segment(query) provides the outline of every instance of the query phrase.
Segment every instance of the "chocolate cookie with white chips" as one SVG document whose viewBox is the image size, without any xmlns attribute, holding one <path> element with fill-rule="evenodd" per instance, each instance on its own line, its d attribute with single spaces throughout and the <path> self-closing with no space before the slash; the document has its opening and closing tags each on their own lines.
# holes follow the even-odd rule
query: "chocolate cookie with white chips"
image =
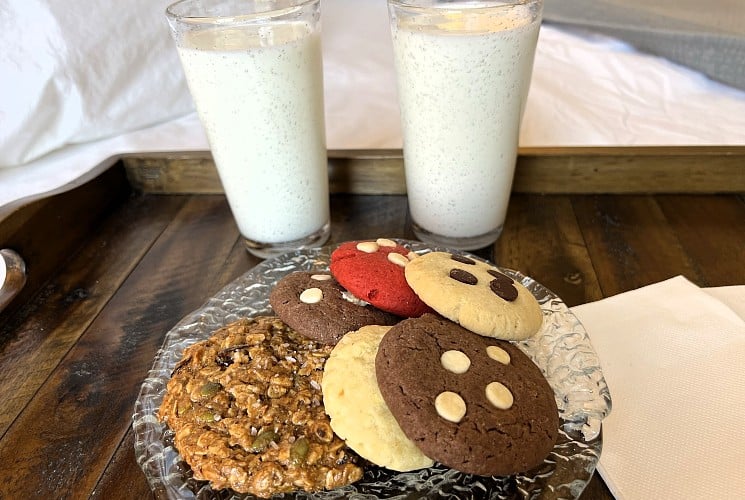
<svg viewBox="0 0 745 500">
<path fill-rule="evenodd" d="M 542 464 L 558 440 L 559 416 L 553 391 L 539 368 L 514 343 L 475 334 L 448 320 L 432 314 L 426 314 L 421 317 L 404 320 L 390 329 L 380 341 L 375 361 L 375 372 L 381 395 L 406 436 L 415 443 L 425 455 L 442 464 L 465 473 L 486 476 L 505 476 L 528 471 Z"/>
<path fill-rule="evenodd" d="M 272 290 L 270 296 L 270 303 L 274 311 L 282 320 L 301 334 L 325 344 L 334 345 L 348 332 L 357 330 L 368 325 L 392 325 L 398 322 L 401 318 L 381 310 L 354 297 L 345 289 L 328 273 L 294 272 L 281 279 Z"/>
</svg>

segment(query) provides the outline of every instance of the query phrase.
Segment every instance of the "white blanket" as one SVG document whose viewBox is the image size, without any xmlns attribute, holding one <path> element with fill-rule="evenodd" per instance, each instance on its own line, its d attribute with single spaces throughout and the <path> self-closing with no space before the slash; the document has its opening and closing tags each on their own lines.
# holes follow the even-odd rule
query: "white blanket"
<svg viewBox="0 0 745 500">
<path fill-rule="evenodd" d="M 117 2 L 46 0 L 7 0 L 0 5 L 0 87 L 0 209 L 20 199 L 73 186 L 96 174 L 95 167 L 112 155 L 129 152 L 205 150 L 209 147 L 192 107 L 163 13 L 167 2 L 144 0 Z M 544 24 L 539 40 L 532 83 L 520 138 L 521 146 L 629 145 L 682 145 L 745 144 L 745 93 L 717 83 L 700 74 L 657 57 L 641 54 L 622 42 L 599 36 L 579 35 Z M 327 142 L 330 149 L 400 148 L 401 140 L 385 0 L 322 0 Z"/>
</svg>

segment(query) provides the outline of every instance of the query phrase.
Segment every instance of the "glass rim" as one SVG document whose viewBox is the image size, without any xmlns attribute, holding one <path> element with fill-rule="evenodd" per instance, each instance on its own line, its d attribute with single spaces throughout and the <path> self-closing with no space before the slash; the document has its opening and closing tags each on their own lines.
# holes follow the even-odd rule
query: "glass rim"
<svg viewBox="0 0 745 500">
<path fill-rule="evenodd" d="M 544 0 L 446 0 L 442 1 L 434 0 L 386 0 L 389 6 L 411 10 L 469 10 L 492 9 L 506 8 L 518 5 L 528 5 L 540 3 Z"/>
<path fill-rule="evenodd" d="M 192 3 L 200 3 L 200 0 L 177 0 L 166 7 L 165 11 L 166 15 L 170 20 L 187 24 L 192 24 L 196 25 L 201 24 L 228 25 L 254 22 L 258 20 L 265 20 L 288 15 L 301 10 L 308 5 L 320 3 L 320 0 L 289 0 L 288 5 L 283 7 L 277 8 L 270 7 L 250 13 L 227 15 L 200 15 L 185 13 L 177 13 L 176 10 L 181 6 Z M 245 4 L 249 2 L 241 2 Z"/>
</svg>

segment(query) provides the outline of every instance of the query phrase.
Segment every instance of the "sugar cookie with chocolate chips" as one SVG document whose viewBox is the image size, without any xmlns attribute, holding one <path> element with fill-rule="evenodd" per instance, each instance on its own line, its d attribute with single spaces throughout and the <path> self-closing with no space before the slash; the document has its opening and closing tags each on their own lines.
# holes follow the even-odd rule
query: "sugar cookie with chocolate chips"
<svg viewBox="0 0 745 500">
<path fill-rule="evenodd" d="M 541 464 L 553 448 L 558 435 L 559 419 L 553 391 L 537 366 L 516 346 L 509 342 L 477 335 L 448 320 L 432 314 L 426 314 L 419 318 L 405 320 L 390 329 L 380 342 L 375 362 L 376 378 L 384 400 L 404 432 L 425 455 L 453 469 L 476 475 L 508 475 L 529 470 Z"/>
<path fill-rule="evenodd" d="M 485 262 L 446 252 L 432 252 L 419 257 L 405 267 L 406 281 L 423 301 L 443 316 L 480 335 L 508 340 L 522 340 L 532 336 L 541 328 L 543 316 L 541 309 L 536 299 L 525 287 L 504 274 L 496 267 Z"/>
<path fill-rule="evenodd" d="M 334 345 L 348 332 L 357 330 L 366 325 L 394 325 L 400 318 L 364 303 L 353 297 L 328 273 L 294 272 L 281 279 L 270 292 L 270 304 L 277 315 L 286 323 L 300 333 L 310 338 L 329 345 Z"/>
<path fill-rule="evenodd" d="M 386 326 L 365 326 L 359 330 L 345 335 L 334 348 L 325 365 L 322 386 L 325 409 L 331 420 L 331 426 L 336 435 L 344 439 L 347 445 L 364 458 L 377 465 L 396 471 L 408 471 L 429 467 L 433 464 L 403 432 L 385 403 L 378 387 L 375 372 L 375 358 L 380 341 L 390 327 Z"/>
<path fill-rule="evenodd" d="M 406 248 L 389 239 L 380 238 L 373 241 L 354 241 L 343 243 L 332 252 L 330 260 L 330 271 L 339 283 L 356 297 L 383 310 L 402 317 L 416 317 L 432 310 L 414 292 L 408 284 L 404 274 L 404 268 L 409 264 L 410 260 L 418 257 Z"/>
</svg>

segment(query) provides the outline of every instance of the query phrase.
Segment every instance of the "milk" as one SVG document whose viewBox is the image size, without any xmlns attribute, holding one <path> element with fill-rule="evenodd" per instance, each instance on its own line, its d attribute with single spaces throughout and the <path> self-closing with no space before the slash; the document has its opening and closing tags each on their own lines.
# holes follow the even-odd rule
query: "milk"
<svg viewBox="0 0 745 500">
<path fill-rule="evenodd" d="M 285 242 L 302 238 L 321 229 L 329 220 L 328 178 L 326 156 L 320 33 L 305 22 L 269 23 L 259 26 L 214 28 L 210 31 L 186 32 L 178 44 L 178 50 L 190 90 L 209 142 L 228 201 L 242 235 L 250 240 L 266 243 Z"/>
<path fill-rule="evenodd" d="M 497 231 L 489 243 L 498 237 L 506 215 L 517 152 L 519 125 L 529 85 L 541 16 L 534 20 L 527 6 L 513 6 L 496 18 L 466 20 L 455 14 L 443 15 L 435 25 L 392 23 L 392 33 L 401 109 L 407 194 L 413 222 L 426 231 L 451 238 L 471 238 Z M 465 25 L 476 34 L 455 33 Z"/>
</svg>

